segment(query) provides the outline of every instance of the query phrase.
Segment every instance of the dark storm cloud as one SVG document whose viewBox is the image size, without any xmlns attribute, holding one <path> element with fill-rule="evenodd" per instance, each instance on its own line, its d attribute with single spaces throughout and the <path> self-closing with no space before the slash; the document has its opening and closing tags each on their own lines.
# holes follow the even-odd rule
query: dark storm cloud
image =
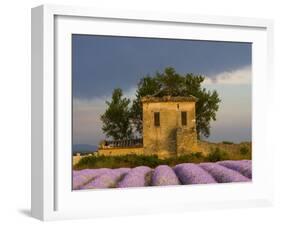
<svg viewBox="0 0 281 226">
<path fill-rule="evenodd" d="M 141 77 L 147 74 L 153 75 L 157 70 L 162 72 L 165 67 L 170 66 L 174 67 L 179 73 L 185 73 L 189 72 L 203 74 L 211 77 L 221 72 L 233 70 L 247 65 L 251 65 L 251 44 L 247 43 L 216 42 L 210 41 L 175 40 L 167 39 L 139 38 L 102 36 L 84 35 L 73 35 L 73 91 L 74 97 L 85 98 L 89 98 L 106 95 L 110 94 L 114 88 L 119 87 L 125 90 L 135 86 Z"/>
</svg>

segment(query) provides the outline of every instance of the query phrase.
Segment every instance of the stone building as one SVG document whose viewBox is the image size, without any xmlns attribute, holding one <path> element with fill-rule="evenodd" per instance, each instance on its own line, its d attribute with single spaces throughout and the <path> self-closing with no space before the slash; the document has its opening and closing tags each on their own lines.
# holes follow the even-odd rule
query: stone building
<svg viewBox="0 0 281 226">
<path fill-rule="evenodd" d="M 195 117 L 195 108 L 196 98 L 191 96 L 187 97 L 172 97 L 168 96 L 162 97 L 148 97 L 150 96 L 142 98 L 143 112 L 143 146 L 145 154 L 156 154 L 160 157 L 167 157 L 176 156 L 193 151 L 196 147 L 197 141 Z"/>
<path fill-rule="evenodd" d="M 165 97 L 146 96 L 141 99 L 143 112 L 143 140 L 135 145 L 134 141 L 116 141 L 112 142 L 106 141 L 102 144 L 98 152 L 99 154 L 106 155 L 142 154 L 145 155 L 156 155 L 160 158 L 164 158 L 186 154 L 197 150 L 197 140 L 195 114 L 195 104 L 197 99 L 193 96 L 185 97 L 176 96 L 178 97 L 164 96 Z"/>
</svg>

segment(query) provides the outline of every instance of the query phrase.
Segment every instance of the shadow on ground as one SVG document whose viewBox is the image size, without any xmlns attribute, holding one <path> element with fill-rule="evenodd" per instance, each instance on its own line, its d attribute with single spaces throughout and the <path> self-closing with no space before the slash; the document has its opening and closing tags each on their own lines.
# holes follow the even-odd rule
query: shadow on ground
<svg viewBox="0 0 281 226">
<path fill-rule="evenodd" d="M 18 212 L 26 216 L 31 217 L 31 210 L 29 209 L 19 209 Z"/>
</svg>

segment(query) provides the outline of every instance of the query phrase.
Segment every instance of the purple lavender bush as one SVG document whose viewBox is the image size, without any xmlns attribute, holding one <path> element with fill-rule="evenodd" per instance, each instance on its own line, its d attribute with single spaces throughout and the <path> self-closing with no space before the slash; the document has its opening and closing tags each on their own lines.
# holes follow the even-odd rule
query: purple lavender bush
<svg viewBox="0 0 281 226">
<path fill-rule="evenodd" d="M 163 165 L 157 166 L 154 170 L 146 166 L 140 166 L 132 169 L 128 168 L 111 169 L 107 168 L 93 169 L 86 169 L 78 171 L 73 170 L 73 189 L 81 189 L 106 188 L 121 187 L 119 188 L 130 187 L 161 186 L 169 185 L 190 184 L 226 183 L 229 182 L 242 182 L 251 181 L 252 175 L 252 164 L 251 160 L 240 160 L 238 161 L 229 160 L 213 163 L 202 163 L 198 164 L 190 163 L 177 164 L 173 169 L 167 165 Z"/>
<path fill-rule="evenodd" d="M 85 185 L 80 188 L 83 189 L 95 189 L 108 188 L 112 188 L 116 187 L 117 182 L 127 173 L 131 170 L 128 168 L 120 168 L 118 169 L 108 169 L 108 171 L 95 178 L 95 179 Z"/>
<path fill-rule="evenodd" d="M 242 160 L 238 161 L 226 160 L 228 161 L 224 161 L 218 162 L 218 164 L 233 170 L 237 171 L 243 175 L 251 179 L 252 179 L 252 164 L 251 160 Z"/>
<path fill-rule="evenodd" d="M 221 183 L 234 182 L 246 182 L 251 180 L 238 172 L 225 167 L 220 165 L 216 163 L 200 163 L 199 166 L 201 167 L 209 173 L 215 178 L 217 182 Z"/>
<path fill-rule="evenodd" d="M 73 170 L 72 173 L 73 178 L 74 177 L 79 175 L 80 173 L 81 172 L 77 170 Z"/>
<path fill-rule="evenodd" d="M 173 169 L 166 165 L 161 165 L 157 167 L 156 167 L 153 173 L 152 178 L 152 185 L 155 186 L 175 185 L 179 185 L 180 183 Z"/>
<path fill-rule="evenodd" d="M 107 171 L 108 171 L 108 169 L 102 168 L 100 169 L 86 169 L 78 171 L 73 171 L 73 175 L 72 186 L 74 190 L 80 189 L 83 185 L 87 184 L 88 182 L 92 180 L 96 177 L 99 176 Z"/>
<path fill-rule="evenodd" d="M 192 163 L 183 163 L 185 164 L 180 164 L 174 167 L 174 170 L 179 179 L 182 184 L 202 184 L 217 183 L 215 179 L 207 172 L 197 165 Z"/>
<path fill-rule="evenodd" d="M 121 188 L 130 187 L 140 187 L 147 186 L 150 184 L 151 178 L 151 172 L 152 172 L 151 168 L 150 168 L 146 166 L 140 166 L 130 170 L 118 184 L 117 187 Z"/>
</svg>

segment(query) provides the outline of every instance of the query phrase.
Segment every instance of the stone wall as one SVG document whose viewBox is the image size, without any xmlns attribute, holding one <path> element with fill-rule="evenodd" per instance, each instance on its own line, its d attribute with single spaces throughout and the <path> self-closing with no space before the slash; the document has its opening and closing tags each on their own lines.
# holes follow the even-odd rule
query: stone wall
<svg viewBox="0 0 281 226">
<path fill-rule="evenodd" d="M 127 148 L 115 148 L 99 149 L 98 151 L 98 155 L 111 156 L 117 156 L 133 154 L 140 155 L 144 155 L 144 149 L 141 147 L 132 147 Z"/>
<path fill-rule="evenodd" d="M 231 144 L 227 144 L 220 142 L 222 143 L 215 143 L 204 141 L 198 141 L 197 147 L 198 145 L 198 151 L 202 152 L 203 154 L 207 154 L 213 149 L 220 148 L 218 149 L 224 150 L 231 153 L 232 152 L 239 152 L 242 147 L 247 147 L 251 153 L 252 149 L 252 147 L 251 142 L 244 142 L 237 144 L 235 143 Z"/>
<path fill-rule="evenodd" d="M 72 164 L 75 165 L 79 162 L 82 157 L 82 156 L 79 155 L 78 157 L 77 155 L 72 157 L 73 161 L 72 159 Z"/>
<path fill-rule="evenodd" d="M 197 143 L 197 134 L 195 130 L 196 129 L 180 128 L 177 131 L 177 156 L 179 156 L 199 151 Z"/>
</svg>

